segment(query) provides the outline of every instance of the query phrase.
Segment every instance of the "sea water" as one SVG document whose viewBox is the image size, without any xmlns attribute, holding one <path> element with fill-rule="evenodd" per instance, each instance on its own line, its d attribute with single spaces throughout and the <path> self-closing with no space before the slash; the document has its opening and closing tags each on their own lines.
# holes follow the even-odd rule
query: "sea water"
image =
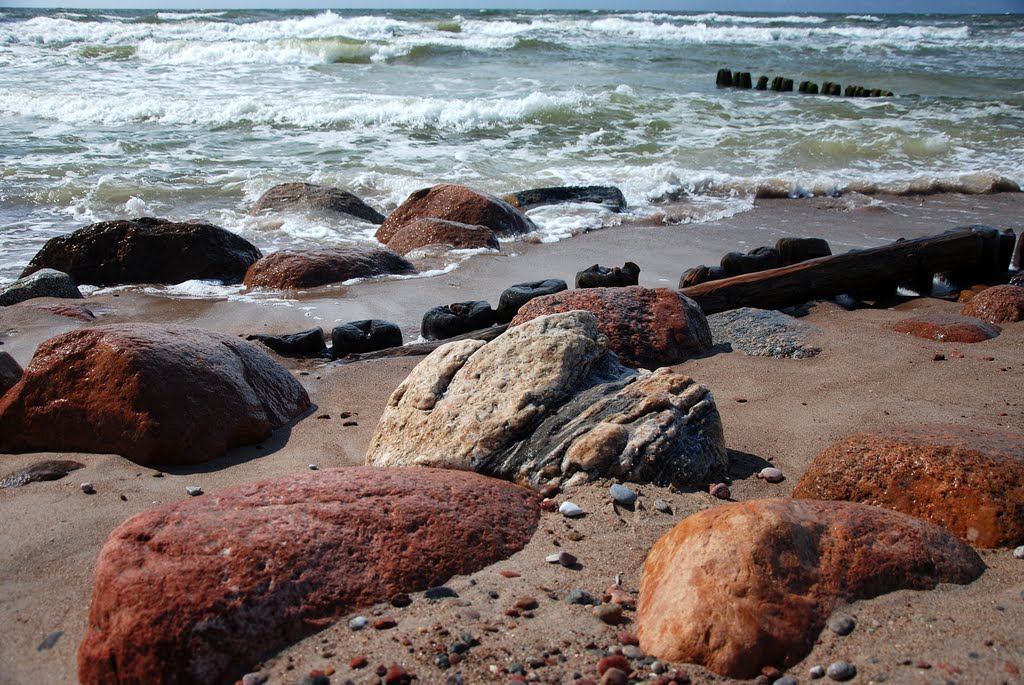
<svg viewBox="0 0 1024 685">
<path fill-rule="evenodd" d="M 12 281 L 45 241 L 95 221 L 142 216 L 205 219 L 242 235 L 264 250 L 372 241 L 375 227 L 360 221 L 289 215 L 252 217 L 247 209 L 276 183 L 298 181 L 335 186 L 354 193 L 386 215 L 416 189 L 445 181 L 499 194 L 548 185 L 612 185 L 622 189 L 630 208 L 624 215 L 586 204 L 532 209 L 540 240 L 558 240 L 578 232 L 638 221 L 706 222 L 750 209 L 758 196 L 895 192 L 972 192 L 1024 183 L 1024 16 L 680 14 L 668 13 L 449 11 L 229 11 L 198 12 L 0 10 L 0 282 Z M 715 87 L 719 68 L 821 83 L 828 81 L 893 91 L 894 97 L 845 98 Z"/>
</svg>

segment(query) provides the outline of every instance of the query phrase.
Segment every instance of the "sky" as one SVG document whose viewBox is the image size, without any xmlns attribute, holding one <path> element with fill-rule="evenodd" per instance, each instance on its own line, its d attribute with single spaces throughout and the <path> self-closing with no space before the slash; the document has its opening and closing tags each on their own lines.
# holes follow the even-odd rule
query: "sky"
<svg viewBox="0 0 1024 685">
<path fill-rule="evenodd" d="M 545 0 L 387 0 L 383 2 L 370 0 L 301 0 L 297 2 L 282 0 L 0 0 L 0 7 L 32 7 L 164 9 L 246 9 L 269 8 L 295 9 L 314 8 L 400 9 L 405 8 L 468 9 L 573 9 L 754 12 L 789 13 L 1011 13 L 1024 13 L 1024 0 L 867 0 L 854 1 L 848 0 Z"/>
</svg>

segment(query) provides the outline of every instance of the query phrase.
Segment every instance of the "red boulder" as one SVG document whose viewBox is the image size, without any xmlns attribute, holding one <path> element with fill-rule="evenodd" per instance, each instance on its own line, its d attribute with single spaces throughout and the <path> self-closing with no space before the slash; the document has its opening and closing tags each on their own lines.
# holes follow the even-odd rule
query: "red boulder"
<svg viewBox="0 0 1024 685">
<path fill-rule="evenodd" d="M 348 246 L 344 247 L 309 250 L 283 250 L 273 253 L 253 264 L 245 274 L 244 285 L 249 288 L 269 288 L 282 290 L 310 288 L 357 278 L 367 278 L 384 275 L 415 273 L 415 268 L 407 260 L 387 248 Z"/>
<path fill-rule="evenodd" d="M 453 575 L 471 573 L 514 554 L 529 541 L 540 518 L 535 495 L 523 488 L 468 472 L 437 469 L 387 469 L 358 467 L 325 470 L 247 485 L 153 509 L 131 518 L 111 533 L 98 558 L 87 634 L 78 651 L 79 678 L 83 685 L 129 683 L 200 685 L 235 681 L 264 656 L 325 627 L 343 615 L 397 595 L 444 584 Z"/>
<path fill-rule="evenodd" d="M 186 326 L 138 324 L 116 324 L 76 330 L 42 342 L 19 382 L 0 401 L 0 452 L 71 451 L 120 454 L 139 464 L 183 464 L 207 461 L 233 447 L 258 443 L 311 405 L 307 393 L 289 373 L 255 345 L 233 337 Z"/>
<path fill-rule="evenodd" d="M 437 218 L 472 225 L 480 225 L 489 228 L 500 238 L 509 237 L 533 231 L 537 228 L 527 216 L 506 202 L 494 196 L 457 185 L 442 184 L 416 191 L 386 219 L 375 235 L 378 241 L 387 244 L 403 225 L 420 218 Z"/>
<path fill-rule="evenodd" d="M 501 247 L 492 230 L 484 226 L 470 225 L 443 219 L 421 218 L 402 225 L 387 243 L 388 248 L 403 255 L 421 247 L 438 244 L 449 246 L 454 249 L 476 249 L 485 248 L 497 250 Z"/>
<path fill-rule="evenodd" d="M 961 313 L 967 316 L 971 316 L 994 323 L 1021 321 L 1024 317 L 1024 287 L 1017 285 L 1000 285 L 984 289 L 969 300 L 962 308 Z"/>
<path fill-rule="evenodd" d="M 1001 331 L 998 326 L 969 316 L 927 314 L 898 321 L 893 327 L 893 331 L 909 334 L 921 338 L 946 342 L 965 343 L 976 343 L 996 337 Z"/>
</svg>

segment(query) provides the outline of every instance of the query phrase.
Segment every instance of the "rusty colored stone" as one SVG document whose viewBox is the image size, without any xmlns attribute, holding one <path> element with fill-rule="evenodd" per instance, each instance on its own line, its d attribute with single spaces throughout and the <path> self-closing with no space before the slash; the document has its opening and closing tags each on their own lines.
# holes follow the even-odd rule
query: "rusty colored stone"
<svg viewBox="0 0 1024 685">
<path fill-rule="evenodd" d="M 665 288 L 651 289 L 634 286 L 621 288 L 592 288 L 562 292 L 535 298 L 524 305 L 511 323 L 513 327 L 543 315 L 574 310 L 588 310 L 596 316 L 599 331 L 608 337 L 611 348 L 623 364 L 636 367 L 653 368 L 680 363 L 711 348 L 711 334 L 705 317 L 699 306 L 689 298 L 675 290 Z"/>
<path fill-rule="evenodd" d="M 239 338 L 181 325 L 116 324 L 77 330 L 54 337 L 42 343 L 17 384 L 0 399 L 0 452 L 63 451 L 119 454 L 139 464 L 190 464 L 206 461 L 233 447 L 258 443 L 311 405 L 307 393 L 289 373 L 258 347 Z"/>
<path fill-rule="evenodd" d="M 499 243 L 492 230 L 484 226 L 472 225 L 436 218 L 419 218 L 402 225 L 386 244 L 388 248 L 400 254 L 405 255 L 416 249 L 430 245 L 445 245 L 455 249 L 479 249 L 484 248 L 496 250 L 500 249 Z"/>
<path fill-rule="evenodd" d="M 494 232 L 498 239 L 535 231 L 536 227 L 526 215 L 506 202 L 494 196 L 457 185 L 441 184 L 415 191 L 388 217 L 375 234 L 378 241 L 387 244 L 401 227 L 417 219 L 426 218 L 444 219 L 465 224 L 485 226 Z"/>
<path fill-rule="evenodd" d="M 969 343 L 976 343 L 996 337 L 1001 331 L 998 326 L 969 316 L 934 314 L 926 314 L 920 316 L 904 319 L 896 323 L 893 327 L 894 331 L 913 335 L 920 338 L 946 342 Z"/>
<path fill-rule="evenodd" d="M 249 212 L 254 215 L 265 212 L 297 209 L 318 212 L 325 214 L 345 214 L 378 225 L 384 221 L 385 217 L 352 193 L 337 188 L 306 183 L 283 183 L 273 187 L 263 194 Z"/>
<path fill-rule="evenodd" d="M 269 288 L 282 290 L 308 288 L 359 278 L 367 278 L 384 275 L 414 273 L 416 268 L 401 256 L 386 248 L 347 246 L 309 250 L 283 250 L 273 253 L 253 264 L 246 273 L 243 283 L 248 288 Z"/>
<path fill-rule="evenodd" d="M 862 433 L 850 436 L 820 452 L 794 490 L 793 497 L 863 502 L 895 510 L 938 524 L 977 548 L 1013 547 L 1024 542 L 1024 434 L 950 426 L 924 426 L 892 430 L 878 434 Z"/>
<path fill-rule="evenodd" d="M 1016 285 L 999 285 L 984 290 L 978 293 L 967 302 L 961 310 L 962 314 L 979 318 L 993 323 L 1016 322 L 1024 319 L 1024 287 Z"/>
<path fill-rule="evenodd" d="M 928 590 L 943 582 L 969 583 L 982 573 L 985 565 L 972 549 L 938 526 L 895 512 L 863 504 L 809 500 L 769 499 L 717 506 L 686 518 L 655 543 L 645 561 L 638 605 L 638 637 L 642 651 L 664 661 L 700 663 L 718 674 L 736 678 L 754 678 L 764 666 L 788 668 L 806 657 L 836 604 L 873 597 L 899 589 Z"/>
<path fill-rule="evenodd" d="M 86 636 L 78 650 L 79 678 L 83 685 L 102 683 L 196 684 L 233 682 L 263 657 L 325 627 L 347 613 L 378 603 L 397 593 L 418 591 L 442 584 L 454 575 L 471 573 L 519 551 L 531 538 L 539 518 L 534 495 L 523 488 L 468 472 L 428 469 L 383 469 L 356 467 L 320 471 L 246 485 L 152 509 L 133 517 L 112 532 L 99 555 Z"/>
</svg>

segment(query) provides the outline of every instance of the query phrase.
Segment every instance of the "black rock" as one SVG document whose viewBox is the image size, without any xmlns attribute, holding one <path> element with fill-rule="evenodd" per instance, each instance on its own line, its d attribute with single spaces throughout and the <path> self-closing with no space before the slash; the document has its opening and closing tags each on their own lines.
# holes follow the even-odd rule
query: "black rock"
<svg viewBox="0 0 1024 685">
<path fill-rule="evenodd" d="M 496 322 L 496 314 L 487 301 L 467 301 L 434 307 L 424 314 L 421 325 L 421 336 L 427 340 L 442 340 L 473 331 L 489 327 Z"/>
<path fill-rule="evenodd" d="M 678 287 L 681 289 L 701 284 L 708 281 L 719 280 L 726 277 L 722 269 L 718 266 L 711 267 L 704 265 L 689 269 L 685 272 L 680 279 Z"/>
<path fill-rule="evenodd" d="M 529 301 L 539 296 L 552 294 L 569 289 L 567 283 L 560 279 L 548 279 L 517 284 L 508 288 L 501 294 L 496 312 L 496 322 L 501 323 L 507 323 L 513 319 L 521 307 Z"/>
<path fill-rule="evenodd" d="M 536 207 L 547 205 L 569 203 L 592 203 L 599 204 L 613 212 L 620 212 L 626 209 L 627 203 L 620 189 L 613 186 L 567 186 L 563 187 L 552 187 L 526 190 L 506 195 L 502 199 L 522 211 L 527 211 Z"/>
<path fill-rule="evenodd" d="M 746 254 L 735 252 L 728 253 L 721 259 L 721 270 L 728 277 L 772 269 L 779 267 L 779 254 L 775 248 L 767 247 L 758 247 Z"/>
<path fill-rule="evenodd" d="M 339 358 L 349 354 L 357 354 L 395 347 L 400 347 L 403 343 L 403 338 L 401 330 L 397 324 L 384 320 L 371 319 L 354 321 L 335 327 L 332 331 L 332 356 Z"/>
<path fill-rule="evenodd" d="M 826 240 L 818 238 L 785 237 L 778 240 L 775 248 L 778 254 L 779 266 L 787 266 L 820 257 L 832 255 L 829 244 Z"/>
<path fill-rule="evenodd" d="M 305 331 L 282 336 L 275 336 L 264 334 L 254 334 L 247 336 L 247 340 L 257 340 L 279 354 L 286 356 L 311 356 L 320 355 L 327 349 L 324 334 L 320 327 Z"/>
<path fill-rule="evenodd" d="M 445 598 L 457 598 L 458 596 L 457 592 L 446 586 L 437 586 L 425 590 L 424 597 L 429 600 L 434 601 Z"/>
<path fill-rule="evenodd" d="M 632 262 L 626 262 L 623 267 L 605 267 L 595 264 L 577 273 L 575 281 L 575 288 L 620 287 L 638 285 L 638 281 L 640 270 L 639 266 Z"/>
</svg>

